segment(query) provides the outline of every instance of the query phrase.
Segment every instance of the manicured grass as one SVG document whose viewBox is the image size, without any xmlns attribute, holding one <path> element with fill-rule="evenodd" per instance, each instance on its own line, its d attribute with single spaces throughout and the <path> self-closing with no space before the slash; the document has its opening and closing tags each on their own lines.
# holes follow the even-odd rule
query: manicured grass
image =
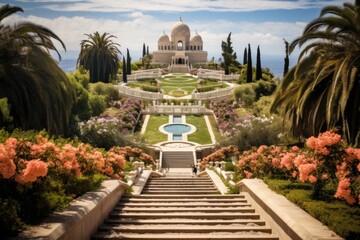
<svg viewBox="0 0 360 240">
<path fill-rule="evenodd" d="M 151 115 L 145 132 L 143 135 L 146 144 L 155 144 L 160 142 L 167 141 L 167 134 L 162 133 L 159 131 L 159 127 L 164 124 L 168 123 L 168 119 L 169 119 L 168 115 Z"/>
<path fill-rule="evenodd" d="M 336 200 L 333 196 L 335 192 L 334 189 L 328 189 L 326 199 L 322 200 L 317 200 L 311 199 L 311 186 L 310 184 L 295 182 L 289 180 L 265 179 L 266 184 L 268 184 L 269 188 L 276 192 L 285 196 L 289 200 L 302 208 L 311 215 L 326 225 L 332 230 L 345 239 L 360 239 L 360 206 L 357 205 L 351 206 L 342 201 Z"/>
<path fill-rule="evenodd" d="M 212 115 L 208 115 L 208 116 L 212 129 L 213 130 L 216 141 L 219 142 L 222 138 L 221 134 L 220 133 L 219 129 L 216 123 L 215 117 Z"/>
<path fill-rule="evenodd" d="M 188 141 L 195 142 L 201 144 L 211 144 L 211 138 L 205 121 L 204 116 L 200 115 L 192 115 L 186 117 L 186 122 L 193 125 L 197 128 L 196 132 L 192 133 L 193 134 L 188 135 Z"/>
</svg>

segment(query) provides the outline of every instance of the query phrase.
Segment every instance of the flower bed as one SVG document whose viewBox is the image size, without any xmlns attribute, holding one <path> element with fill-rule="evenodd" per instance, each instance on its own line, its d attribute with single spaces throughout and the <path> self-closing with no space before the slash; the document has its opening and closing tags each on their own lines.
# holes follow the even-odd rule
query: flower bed
<svg viewBox="0 0 360 240">
<path fill-rule="evenodd" d="M 11 136 L 4 131 L 0 131 L 3 138 L 0 141 L 0 166 L 0 236 L 8 236 L 15 233 L 26 224 L 38 223 L 44 216 L 53 211 L 64 207 L 73 199 L 90 190 L 97 188 L 104 179 L 121 179 L 127 158 L 134 157 L 146 163 L 153 163 L 153 159 L 139 149 L 127 147 L 123 148 L 115 147 L 107 151 L 80 142 L 61 139 L 50 140 L 44 133 L 24 132 L 15 131 Z"/>
<path fill-rule="evenodd" d="M 223 135 L 231 135 L 233 131 L 236 124 L 239 120 L 239 118 L 235 109 L 233 105 L 233 100 L 231 99 L 222 99 L 215 101 L 211 102 L 210 108 L 213 110 L 215 116 L 217 121 L 217 124 L 220 130 Z"/>
</svg>

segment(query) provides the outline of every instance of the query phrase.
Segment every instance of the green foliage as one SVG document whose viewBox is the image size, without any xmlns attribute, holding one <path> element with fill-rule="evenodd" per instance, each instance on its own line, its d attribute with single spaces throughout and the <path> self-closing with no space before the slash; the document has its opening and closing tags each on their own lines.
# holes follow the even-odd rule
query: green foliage
<svg viewBox="0 0 360 240">
<path fill-rule="evenodd" d="M 78 63 L 90 72 L 90 82 L 95 83 L 100 81 L 108 83 L 111 76 L 113 79 L 118 71 L 121 51 L 118 48 L 120 45 L 111 40 L 116 37 L 107 33 L 100 34 L 98 31 L 93 34 L 84 34 L 89 38 L 81 41 L 81 48 L 78 59 Z"/>
<path fill-rule="evenodd" d="M 45 129 L 52 134 L 63 134 L 67 126 L 71 113 L 71 109 L 75 98 L 71 83 L 56 61 L 52 57 L 50 53 L 56 53 L 61 58 L 59 53 L 55 45 L 59 44 L 65 50 L 65 46 L 61 39 L 52 31 L 44 26 L 38 25 L 27 21 L 23 21 L 15 23 L 10 21 L 8 17 L 18 12 L 22 12 L 23 9 L 6 4 L 0 7 L 0 84 L 0 99 L 7 98 L 10 106 L 10 114 L 13 119 L 11 125 L 25 129 Z M 5 127 L 4 123 L 0 120 L 0 127 Z"/>
<path fill-rule="evenodd" d="M 326 225 L 340 236 L 346 239 L 360 239 L 360 227 L 355 227 L 360 225 L 360 206 L 350 206 L 342 202 L 334 200 L 332 196 L 328 197 L 323 200 L 311 200 L 312 191 L 311 184 L 301 183 L 294 181 L 287 180 L 265 179 L 264 181 L 268 184 L 269 188 L 285 196 L 289 200 L 302 208 L 311 215 Z"/>
<path fill-rule="evenodd" d="M 13 120 L 13 118 L 10 113 L 10 107 L 7 98 L 0 98 L 0 126 L 9 126 Z"/>
<path fill-rule="evenodd" d="M 81 66 L 80 66 L 72 73 L 70 73 L 67 75 L 70 80 L 78 82 L 86 89 L 88 89 L 90 80 L 89 74 L 90 73 L 86 70 Z"/>
<path fill-rule="evenodd" d="M 225 171 L 231 171 L 235 172 L 237 169 L 237 167 L 231 162 L 226 162 L 225 165 Z"/>
<path fill-rule="evenodd" d="M 255 84 L 251 83 L 249 84 L 243 84 L 239 86 L 234 89 L 234 95 L 235 99 L 241 103 L 244 107 L 250 107 L 256 100 L 256 96 L 253 85 Z"/>
<path fill-rule="evenodd" d="M 159 92 L 159 88 L 156 86 L 142 85 L 141 88 L 142 90 L 152 92 Z"/>
<path fill-rule="evenodd" d="M 90 95 L 89 103 L 91 108 L 91 116 L 99 116 L 104 112 L 106 108 L 106 104 L 105 97 L 98 95 Z"/>
<path fill-rule="evenodd" d="M 81 121 L 89 119 L 91 115 L 91 110 L 89 102 L 90 100 L 89 92 L 78 82 L 74 82 L 74 87 L 76 87 L 76 100 L 74 105 L 72 109 L 72 115 L 73 117 L 77 116 L 77 118 Z"/>
<path fill-rule="evenodd" d="M 15 235 L 17 232 L 23 228 L 24 224 L 19 217 L 19 205 L 17 201 L 12 199 L 0 198 L 0 232 L 2 236 L 2 237 L 6 238 Z"/>
<path fill-rule="evenodd" d="M 222 146 L 234 145 L 238 147 L 240 151 L 248 150 L 255 146 L 258 147 L 262 145 L 273 145 L 278 144 L 282 142 L 282 138 L 283 125 L 282 120 L 278 117 L 272 118 L 265 117 L 261 118 L 257 117 L 252 117 L 242 123 L 238 124 L 237 128 L 233 135 L 221 141 Z"/>
<path fill-rule="evenodd" d="M 99 83 L 91 84 L 90 89 L 90 90 L 92 94 L 100 95 L 105 97 L 105 101 L 108 107 L 110 104 L 110 102 L 116 101 L 120 99 L 120 95 L 118 90 L 115 86 L 111 84 L 107 84 L 102 82 L 97 82 Z"/>
</svg>

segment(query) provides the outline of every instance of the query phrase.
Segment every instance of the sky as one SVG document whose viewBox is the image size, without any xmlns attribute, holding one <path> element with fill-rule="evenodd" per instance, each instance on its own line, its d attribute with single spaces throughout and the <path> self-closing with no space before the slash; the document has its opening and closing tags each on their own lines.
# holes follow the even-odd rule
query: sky
<svg viewBox="0 0 360 240">
<path fill-rule="evenodd" d="M 19 21 L 30 21 L 44 26 L 50 29 L 62 39 L 66 46 L 66 52 L 61 51 L 62 59 L 76 59 L 80 50 L 80 41 L 87 38 L 84 34 L 91 34 L 97 31 L 101 33 L 107 32 L 115 36 L 114 42 L 119 43 L 121 52 L 126 55 L 126 48 L 129 48 L 131 57 L 138 60 L 142 52 L 143 43 L 149 46 L 150 52 L 157 50 L 157 40 L 164 32 L 170 36 L 172 27 L 180 18 L 190 27 L 191 37 L 197 32 L 202 37 L 204 44 L 203 49 L 208 52 L 208 59 L 221 57 L 221 42 L 226 39 L 230 31 L 234 49 L 237 53 L 240 62 L 242 62 L 243 50 L 250 44 L 254 55 L 259 44 L 262 55 L 280 56 L 285 55 L 284 38 L 289 42 L 300 36 L 307 23 L 318 17 L 322 8 L 328 5 L 340 6 L 344 3 L 354 1 L 338 0 L 29 0 L 1 0 L 0 5 L 8 4 L 21 7 L 24 11 L 7 18 L 4 24 L 12 24 Z M 297 50 L 291 55 L 296 56 L 299 50 Z M 57 44 L 59 50 L 61 45 Z"/>
</svg>

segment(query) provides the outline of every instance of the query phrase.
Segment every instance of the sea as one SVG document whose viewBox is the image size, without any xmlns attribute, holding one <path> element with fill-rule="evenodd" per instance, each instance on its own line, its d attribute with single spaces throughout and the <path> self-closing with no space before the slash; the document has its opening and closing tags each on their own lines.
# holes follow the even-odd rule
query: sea
<svg viewBox="0 0 360 240">
<path fill-rule="evenodd" d="M 279 77 L 280 79 L 283 75 L 284 63 L 284 57 L 282 56 L 273 56 L 267 55 L 269 56 L 263 56 L 261 60 L 261 61 L 262 68 L 269 68 L 272 73 L 273 73 L 275 77 Z M 66 73 L 70 73 L 76 70 L 76 59 L 63 59 L 59 64 L 59 65 Z M 294 66 L 296 62 L 296 58 L 294 57 L 290 57 L 290 67 Z M 253 66 L 255 66 L 254 62 L 254 58 L 253 61 Z"/>
</svg>

